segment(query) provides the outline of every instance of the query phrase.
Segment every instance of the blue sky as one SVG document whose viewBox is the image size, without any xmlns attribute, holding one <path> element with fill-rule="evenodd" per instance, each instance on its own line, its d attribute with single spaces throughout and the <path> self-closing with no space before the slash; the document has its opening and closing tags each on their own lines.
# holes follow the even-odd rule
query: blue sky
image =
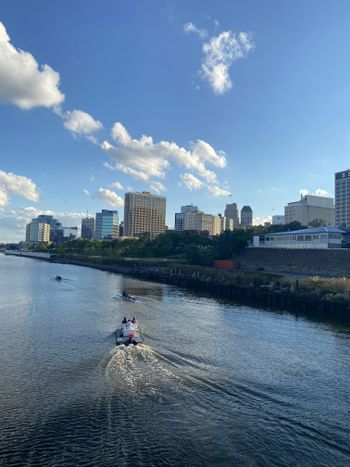
<svg viewBox="0 0 350 467">
<path fill-rule="evenodd" d="M 210 1 L 87 1 L 62 2 L 2 0 L 0 7 L 0 183 L 0 241 L 23 239 L 25 223 L 41 211 L 52 211 L 68 225 L 79 225 L 81 213 L 116 207 L 123 218 L 122 196 L 126 190 L 161 192 L 167 197 L 167 224 L 172 227 L 175 213 L 182 204 L 194 203 L 209 213 L 223 212 L 226 203 L 236 201 L 240 209 L 245 204 L 252 205 L 255 220 L 282 213 L 285 203 L 297 200 L 301 189 L 334 196 L 334 172 L 348 168 L 350 105 L 349 54 L 350 32 L 348 25 L 350 5 L 347 1 Z"/>
</svg>

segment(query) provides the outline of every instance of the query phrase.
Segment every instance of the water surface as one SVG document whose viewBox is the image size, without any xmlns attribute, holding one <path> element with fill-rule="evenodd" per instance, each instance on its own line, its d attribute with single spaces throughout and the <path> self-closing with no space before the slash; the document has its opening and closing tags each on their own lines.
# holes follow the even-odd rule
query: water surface
<svg viewBox="0 0 350 467">
<path fill-rule="evenodd" d="M 350 372 L 350 329 L 295 318 L 292 314 L 274 312 L 222 302 L 173 287 L 147 282 L 92 269 L 0 255 L 0 464 L 8 466 L 144 465 L 199 466 L 205 465 L 270 466 L 350 466 L 349 428 L 350 424 L 349 376 Z M 124 316 L 138 318 L 144 328 L 145 346 L 115 347 L 114 331 Z M 112 297 L 124 289 L 138 296 L 140 303 L 130 303 Z M 63 276 L 62 283 L 53 279 L 57 273 Z"/>
</svg>

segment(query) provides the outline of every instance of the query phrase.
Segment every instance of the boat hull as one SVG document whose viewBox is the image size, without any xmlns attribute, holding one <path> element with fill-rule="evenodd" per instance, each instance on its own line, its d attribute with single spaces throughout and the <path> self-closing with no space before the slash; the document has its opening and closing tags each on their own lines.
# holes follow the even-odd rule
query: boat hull
<svg viewBox="0 0 350 467">
<path fill-rule="evenodd" d="M 115 331 L 116 341 L 116 345 L 119 346 L 119 345 L 123 345 L 127 346 L 131 344 L 135 345 L 142 344 L 144 341 L 141 330 L 139 329 L 130 331 L 129 335 L 124 335 L 123 330 L 124 329 L 118 329 Z"/>
</svg>

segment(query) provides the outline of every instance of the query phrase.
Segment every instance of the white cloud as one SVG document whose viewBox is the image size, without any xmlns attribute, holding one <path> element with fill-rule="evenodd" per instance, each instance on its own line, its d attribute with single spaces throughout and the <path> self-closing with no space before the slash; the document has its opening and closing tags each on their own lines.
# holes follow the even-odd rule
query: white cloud
<svg viewBox="0 0 350 467">
<path fill-rule="evenodd" d="M 14 217 L 17 221 L 22 222 L 21 226 L 23 227 L 33 219 L 42 214 L 46 215 L 50 215 L 62 222 L 64 226 L 72 225 L 78 222 L 79 223 L 80 219 L 86 216 L 86 214 L 81 212 L 69 211 L 56 211 L 41 209 L 36 207 L 30 206 L 29 207 L 13 209 L 5 212 L 6 217 Z"/>
<path fill-rule="evenodd" d="M 146 181 L 149 179 L 149 175 L 148 175 L 141 171 L 138 171 L 130 167 L 123 165 L 125 164 L 116 163 L 114 167 L 115 169 L 120 171 L 124 173 L 129 175 L 138 180 Z"/>
<path fill-rule="evenodd" d="M 184 31 L 187 33 L 193 33 L 191 32 L 198 34 L 198 35 L 201 39 L 205 39 L 206 38 L 208 34 L 206 29 L 201 29 L 196 27 L 192 22 L 189 22 L 184 25 Z"/>
<path fill-rule="evenodd" d="M 319 196 L 325 197 L 326 196 L 330 194 L 325 190 L 319 188 L 315 190 L 314 195 Z M 299 189 L 299 193 L 301 196 L 305 196 L 311 193 L 310 192 L 308 189 L 304 188 L 303 189 Z"/>
<path fill-rule="evenodd" d="M 110 185 L 114 188 L 120 190 L 124 190 L 124 186 L 119 182 L 118 181 L 114 182 Z"/>
<path fill-rule="evenodd" d="M 301 196 L 305 196 L 309 194 L 309 190 L 305 188 L 301 188 L 303 189 L 299 189 L 299 193 Z"/>
<path fill-rule="evenodd" d="M 88 113 L 78 110 L 74 110 L 72 111 L 68 111 L 64 116 L 64 127 L 73 133 L 81 135 L 90 135 L 95 132 L 103 128 L 103 126 L 101 122 L 95 119 Z"/>
<path fill-rule="evenodd" d="M 40 106 L 47 107 L 57 106 L 63 102 L 64 96 L 59 89 L 60 77 L 59 73 L 55 71 L 48 65 L 39 66 L 35 58 L 29 53 L 16 48 L 10 43 L 10 39 L 7 33 L 4 25 L 0 21 L 0 100 L 17 106 L 22 109 L 29 109 Z"/>
<path fill-rule="evenodd" d="M 96 194 L 94 195 L 96 198 L 101 200 L 109 205 L 113 207 L 119 207 L 123 206 L 124 202 L 123 198 L 116 193 L 108 189 L 104 188 L 100 188 Z"/>
<path fill-rule="evenodd" d="M 326 190 L 322 189 L 318 188 L 320 189 L 316 189 L 315 194 L 318 196 L 326 197 L 328 194 L 328 192 Z"/>
<path fill-rule="evenodd" d="M 110 170 L 115 170 L 115 167 L 111 164 L 107 162 L 103 162 L 102 166 L 103 165 L 106 169 L 107 168 Z"/>
<path fill-rule="evenodd" d="M 222 168 L 226 166 L 226 154 L 221 151 L 217 151 L 204 141 L 198 140 L 194 143 L 189 143 L 189 150 L 179 146 L 175 142 L 162 141 L 155 143 L 152 137 L 143 135 L 139 140 L 131 138 L 125 127 L 119 122 L 113 126 L 112 133 L 112 137 L 116 144 L 115 147 L 106 140 L 101 144 L 101 148 L 117 161 L 114 168 L 130 175 L 137 179 L 146 181 L 153 177 L 164 178 L 171 161 L 181 166 L 194 171 L 200 176 L 211 182 L 216 181 L 216 173 L 207 168 L 207 164 L 218 168 Z M 106 168 L 111 166 L 105 164 Z"/>
<path fill-rule="evenodd" d="M 29 178 L 22 176 L 16 175 L 12 173 L 7 173 L 1 170 L 0 171 L 0 205 L 4 206 L 8 205 L 9 201 L 9 194 L 12 193 L 17 195 L 22 196 L 31 201 L 37 202 L 39 198 L 35 183 Z"/>
<path fill-rule="evenodd" d="M 254 217 L 253 220 L 253 225 L 256 226 L 263 225 L 268 222 L 268 223 L 272 223 L 272 216 L 264 216 L 260 217 Z"/>
<path fill-rule="evenodd" d="M 193 189 L 197 189 L 201 188 L 204 184 L 203 182 L 192 174 L 190 173 L 187 173 L 180 175 L 181 183 L 186 187 L 192 191 Z"/>
<path fill-rule="evenodd" d="M 149 183 L 150 188 L 157 193 L 161 193 L 162 191 L 166 191 L 166 189 L 165 185 L 160 182 L 156 181 L 153 181 Z"/>
<path fill-rule="evenodd" d="M 208 81 L 213 90 L 217 94 L 223 94 L 232 87 L 232 83 L 229 72 L 230 67 L 234 61 L 245 58 L 250 52 L 254 50 L 255 46 L 250 33 L 242 32 L 237 34 L 230 31 L 225 31 L 213 37 L 207 42 L 203 44 L 203 58 L 200 73 L 201 77 Z"/>
<path fill-rule="evenodd" d="M 221 197 L 219 196 L 227 197 L 231 195 L 232 194 L 228 191 L 219 187 L 220 186 L 214 185 L 212 186 L 208 186 L 208 190 L 210 194 L 211 194 L 215 197 Z"/>
<path fill-rule="evenodd" d="M 90 190 L 84 189 L 83 188 L 83 192 L 86 196 L 90 196 L 92 194 L 88 191 Z"/>
</svg>

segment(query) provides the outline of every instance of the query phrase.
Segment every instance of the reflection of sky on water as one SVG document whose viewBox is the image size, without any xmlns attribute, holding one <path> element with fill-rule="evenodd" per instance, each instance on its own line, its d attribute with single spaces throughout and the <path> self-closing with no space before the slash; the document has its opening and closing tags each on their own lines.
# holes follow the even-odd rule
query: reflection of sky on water
<svg viewBox="0 0 350 467">
<path fill-rule="evenodd" d="M 0 372 L 0 413 L 3 428 L 0 440 L 7 448 L 0 456 L 0 463 L 47 465 L 47 456 L 54 455 L 55 465 L 76 465 L 75 453 L 82 452 L 90 465 L 121 465 L 128 456 L 123 450 L 123 440 L 136 451 L 138 463 L 152 465 L 152 459 L 180 466 L 184 455 L 193 466 L 204 462 L 245 465 L 292 465 L 313 465 L 315 459 L 330 465 L 345 465 L 348 459 L 347 438 L 348 418 L 349 328 L 317 323 L 289 315 L 230 304 L 162 284 L 155 284 L 96 270 L 68 265 L 53 264 L 20 258 L 0 256 L 0 282 L 3 290 L 0 296 Z M 114 331 L 124 316 L 136 316 L 144 330 L 146 345 L 116 349 Z M 138 303 L 127 302 L 115 295 L 123 289 L 137 296 Z M 62 454 L 63 444 L 71 454 L 72 464 Z M 52 280 L 57 274 L 63 275 L 63 282 Z"/>
</svg>

